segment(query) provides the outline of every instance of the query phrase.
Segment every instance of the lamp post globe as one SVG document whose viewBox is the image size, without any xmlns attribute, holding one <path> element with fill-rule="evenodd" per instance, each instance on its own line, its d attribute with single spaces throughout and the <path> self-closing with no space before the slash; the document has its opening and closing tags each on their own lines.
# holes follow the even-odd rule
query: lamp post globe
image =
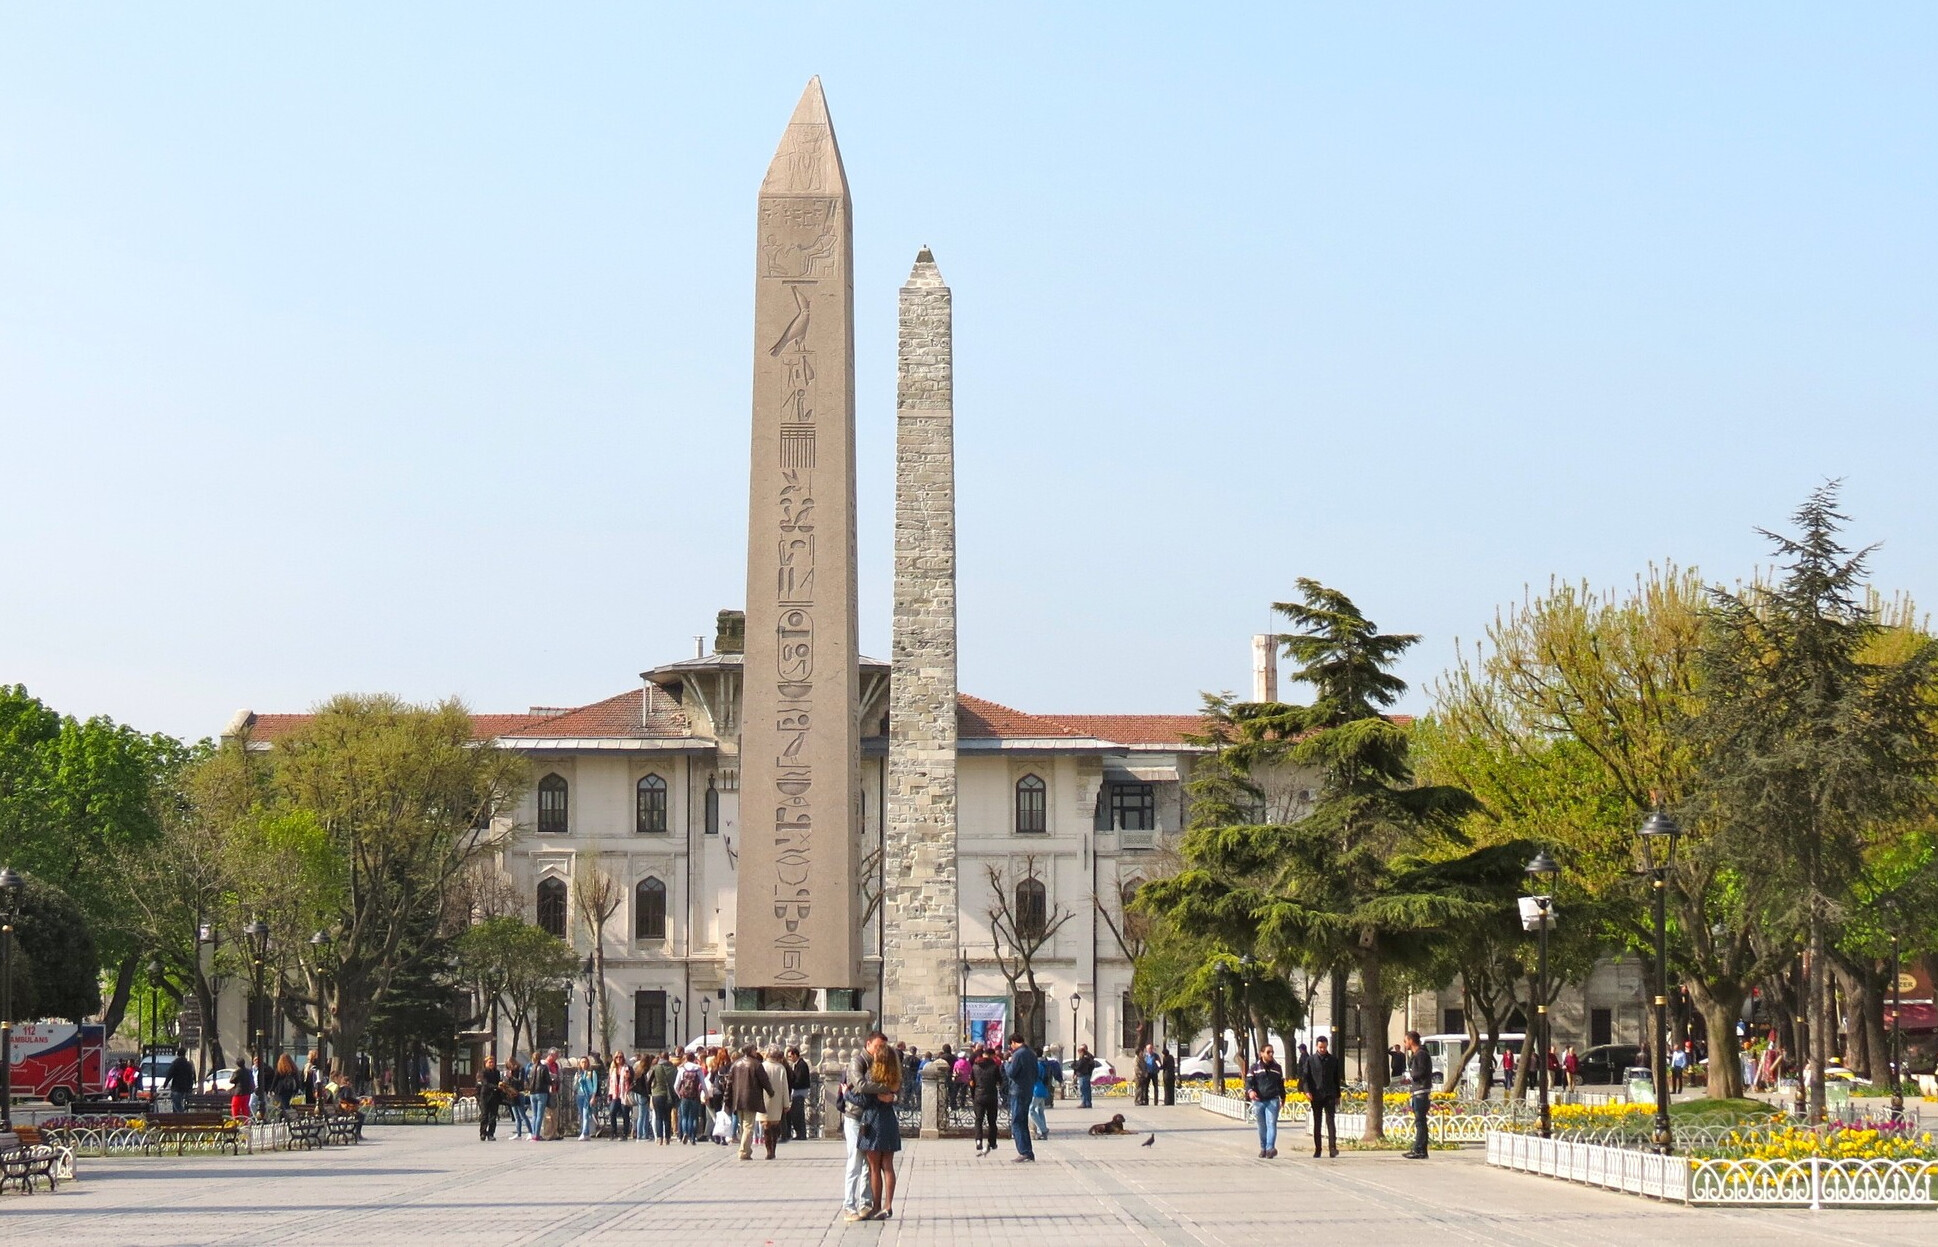
<svg viewBox="0 0 1938 1247">
<path fill-rule="evenodd" d="M 1535 1061 L 1537 1074 L 1540 1134 L 1543 1139 L 1553 1136 L 1550 1097 L 1551 1025 L 1549 1010 L 1551 991 L 1548 973 L 1548 933 L 1552 923 L 1553 887 L 1560 871 L 1559 865 L 1543 847 L 1524 869 L 1536 890 L 1534 898 L 1538 912 L 1537 1025 Z"/>
<path fill-rule="evenodd" d="M 0 868 L 0 1131 L 11 1131 L 11 1087 L 12 967 L 13 929 L 24 887 L 24 879 L 10 867 Z"/>
<path fill-rule="evenodd" d="M 1656 1104 L 1654 1144 L 1656 1152 L 1668 1156 L 1673 1150 L 1667 1075 L 1668 1007 L 1668 969 L 1666 912 L 1667 874 L 1674 864 L 1676 847 L 1683 830 L 1671 816 L 1659 809 L 1649 814 L 1638 832 L 1645 869 L 1650 878 L 1655 935 L 1655 984 L 1651 1074 Z"/>
</svg>

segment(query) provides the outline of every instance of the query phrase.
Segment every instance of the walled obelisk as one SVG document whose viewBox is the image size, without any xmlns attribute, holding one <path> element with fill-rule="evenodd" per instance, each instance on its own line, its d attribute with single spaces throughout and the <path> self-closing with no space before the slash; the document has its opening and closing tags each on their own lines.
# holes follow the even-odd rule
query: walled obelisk
<svg viewBox="0 0 1938 1247">
<path fill-rule="evenodd" d="M 957 672 L 952 327 L 952 298 L 927 247 L 922 249 L 900 294 L 891 697 L 887 769 L 885 929 L 891 961 L 882 1004 L 883 1029 L 922 1050 L 960 1040 L 957 850 Z"/>
<path fill-rule="evenodd" d="M 858 976 L 857 825 L 860 810 L 856 564 L 855 409 L 851 200 L 820 80 L 807 84 L 763 181 L 758 206 L 748 580 L 741 750 L 742 843 L 738 873 L 734 967 L 736 988 L 853 988 Z"/>
</svg>

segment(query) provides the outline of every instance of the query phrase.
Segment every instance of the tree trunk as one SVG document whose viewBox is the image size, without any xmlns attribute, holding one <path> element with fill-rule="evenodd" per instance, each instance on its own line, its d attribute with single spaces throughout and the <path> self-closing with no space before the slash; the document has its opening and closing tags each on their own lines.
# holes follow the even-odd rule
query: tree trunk
<svg viewBox="0 0 1938 1247">
<path fill-rule="evenodd" d="M 1876 1082 L 1887 1078 L 1891 1060 L 1884 1014 L 1889 995 L 1889 965 L 1872 959 L 1850 960 L 1833 955 L 1831 961 L 1847 1003 L 1847 1015 L 1854 1022 L 1845 1040 L 1845 1066 L 1861 1076 Z"/>
<path fill-rule="evenodd" d="M 129 953 L 122 960 L 117 970 L 112 994 L 103 1013 L 103 1024 L 107 1035 L 112 1036 L 118 1029 L 124 1019 L 129 1002 L 133 978 L 137 970 L 139 958 L 136 953 Z M 138 1043 L 145 1042 L 145 1036 L 138 1036 Z"/>
<path fill-rule="evenodd" d="M 1389 1021 L 1384 996 L 1380 955 L 1369 934 L 1362 939 L 1359 961 L 1363 1004 L 1362 1013 L 1366 1023 L 1365 1049 L 1374 1059 L 1363 1070 L 1368 1090 L 1366 1126 L 1361 1141 L 1377 1146 L 1384 1140 L 1383 1112 L 1387 1075 Z"/>
<path fill-rule="evenodd" d="M 1690 979 L 1684 985 L 1704 1020 L 1709 1054 L 1706 1089 L 1708 1099 L 1738 1099 L 1745 1094 L 1736 1026 L 1747 992 L 1741 984 Z"/>
</svg>

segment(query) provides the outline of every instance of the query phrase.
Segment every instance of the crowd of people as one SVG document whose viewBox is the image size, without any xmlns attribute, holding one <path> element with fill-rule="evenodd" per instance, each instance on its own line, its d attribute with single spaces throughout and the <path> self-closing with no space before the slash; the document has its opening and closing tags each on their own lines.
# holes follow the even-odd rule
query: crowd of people
<svg viewBox="0 0 1938 1247">
<path fill-rule="evenodd" d="M 556 1048 L 499 1064 L 488 1056 L 477 1076 L 481 1141 L 495 1141 L 502 1116 L 511 1115 L 515 1140 L 547 1141 L 562 1137 L 560 1121 L 575 1115 L 579 1138 L 654 1142 L 660 1145 L 739 1144 L 741 1156 L 748 1159 L 757 1143 L 771 1159 L 779 1142 L 807 1138 L 807 1102 L 813 1082 L 812 1071 L 797 1047 L 773 1047 L 762 1053 L 750 1044 L 736 1055 L 724 1047 L 639 1054 L 630 1060 L 622 1050 L 607 1059 L 561 1058 Z M 577 1114 L 560 1114 L 563 1104 L 570 1104 Z"/>
</svg>

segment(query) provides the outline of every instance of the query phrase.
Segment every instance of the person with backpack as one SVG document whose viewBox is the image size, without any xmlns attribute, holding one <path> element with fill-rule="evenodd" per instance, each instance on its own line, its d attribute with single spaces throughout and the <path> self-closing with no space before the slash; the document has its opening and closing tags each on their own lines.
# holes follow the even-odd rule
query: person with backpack
<svg viewBox="0 0 1938 1247">
<path fill-rule="evenodd" d="M 971 1061 L 970 1092 L 974 1123 L 973 1131 L 976 1141 L 976 1155 L 981 1156 L 994 1153 L 998 1145 L 997 1123 L 1004 1085 L 1003 1067 L 992 1048 L 978 1046 Z"/>
<path fill-rule="evenodd" d="M 1078 1054 L 1072 1066 L 1073 1072 L 1076 1078 L 1081 1107 L 1085 1109 L 1093 1108 L 1092 1076 L 1100 1064 L 1085 1045 L 1078 1045 Z"/>
<path fill-rule="evenodd" d="M 689 1053 L 679 1067 L 674 1092 L 678 1102 L 678 1136 L 682 1144 L 698 1144 L 705 1135 L 704 1101 L 706 1090 L 705 1071 L 694 1054 Z"/>
</svg>

